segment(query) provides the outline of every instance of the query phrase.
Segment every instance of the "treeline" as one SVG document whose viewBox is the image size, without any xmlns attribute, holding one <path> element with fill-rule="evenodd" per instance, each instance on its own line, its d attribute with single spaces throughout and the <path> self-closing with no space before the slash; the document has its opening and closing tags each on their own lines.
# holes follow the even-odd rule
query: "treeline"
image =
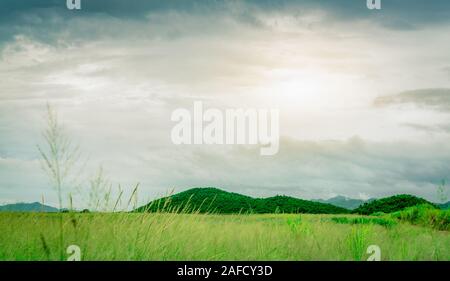
<svg viewBox="0 0 450 281">
<path fill-rule="evenodd" d="M 210 187 L 208 188 L 193 188 L 183 192 L 155 200 L 145 205 L 134 210 L 136 212 L 165 212 L 188 213 L 217 213 L 222 214 L 245 213 L 261 214 L 268 213 L 299 213 L 322 214 L 339 214 L 352 213 L 364 215 L 374 215 L 386 214 L 400 211 L 409 207 L 426 204 L 433 208 L 438 208 L 436 205 L 424 199 L 415 196 L 403 194 L 370 201 L 365 203 L 352 211 L 347 209 L 330 204 L 306 200 L 280 195 L 267 198 L 254 198 L 236 193 L 228 192 L 215 188 Z"/>
<path fill-rule="evenodd" d="M 426 200 L 412 195 L 402 194 L 375 200 L 365 203 L 354 210 L 353 209 L 353 213 L 365 215 L 370 215 L 376 213 L 390 213 L 402 210 L 408 207 L 410 207 L 423 204 L 427 204 L 431 206 L 436 207 L 434 204 Z"/>
<path fill-rule="evenodd" d="M 155 200 L 135 210 L 137 212 L 155 212 L 159 211 L 170 212 L 190 213 L 194 212 L 201 213 L 218 213 L 222 214 L 243 213 L 253 213 L 257 214 L 270 213 L 300 213 L 323 214 L 328 214 L 349 213 L 349 210 L 329 204 L 320 203 L 286 196 L 278 196 L 267 198 L 255 198 L 235 193 L 228 192 L 215 188 L 194 188 L 189 190 L 170 196 Z"/>
</svg>

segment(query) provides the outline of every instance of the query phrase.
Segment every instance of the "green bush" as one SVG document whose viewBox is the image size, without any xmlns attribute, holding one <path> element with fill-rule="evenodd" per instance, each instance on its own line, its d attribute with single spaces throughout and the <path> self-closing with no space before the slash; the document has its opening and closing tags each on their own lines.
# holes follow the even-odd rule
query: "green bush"
<svg viewBox="0 0 450 281">
<path fill-rule="evenodd" d="M 433 204 L 422 198 L 410 195 L 402 194 L 404 195 L 398 195 L 380 199 L 365 203 L 353 211 L 355 213 L 366 215 L 383 212 L 384 213 L 390 213 L 402 210 L 409 207 L 422 204 L 428 204 L 434 206 Z"/>
<path fill-rule="evenodd" d="M 346 242 L 349 249 L 352 257 L 354 261 L 361 261 L 365 252 L 365 250 L 367 246 L 367 238 L 369 231 L 369 229 L 365 226 L 353 226 L 350 233 L 348 235 L 346 239 Z"/>
<path fill-rule="evenodd" d="M 340 217 L 332 217 L 331 220 L 336 223 L 345 224 L 375 224 L 383 226 L 389 228 L 397 224 L 396 223 L 396 222 L 391 219 L 379 218 L 372 218 L 360 217 L 356 218 Z"/>
<path fill-rule="evenodd" d="M 441 230 L 450 230 L 450 210 L 443 210 L 437 209 L 433 206 L 426 204 L 422 204 L 414 207 L 410 207 L 402 211 L 395 212 L 391 214 L 391 217 L 398 219 L 402 221 L 406 221 L 413 224 L 429 226 L 436 229 Z"/>
</svg>

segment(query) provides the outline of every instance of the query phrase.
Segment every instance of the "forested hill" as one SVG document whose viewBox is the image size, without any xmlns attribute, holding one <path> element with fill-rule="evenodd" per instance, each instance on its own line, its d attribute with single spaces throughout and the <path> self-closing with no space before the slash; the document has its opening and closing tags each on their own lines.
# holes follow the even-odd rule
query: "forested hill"
<svg viewBox="0 0 450 281">
<path fill-rule="evenodd" d="M 227 192 L 216 188 L 207 187 L 209 188 L 193 188 L 183 192 L 159 199 L 153 201 L 135 210 L 137 212 L 153 212 L 158 211 L 181 212 L 218 213 L 228 214 L 235 213 L 300 213 L 323 214 L 328 213 L 332 214 L 341 213 L 349 213 L 349 210 L 329 204 L 320 203 L 286 196 L 278 196 L 267 198 L 254 198 L 236 193 Z"/>
<path fill-rule="evenodd" d="M 399 211 L 412 206 L 423 204 L 428 204 L 434 207 L 436 207 L 434 204 L 426 200 L 412 195 L 403 194 L 401 195 L 397 195 L 389 197 L 379 199 L 368 202 L 360 206 L 352 212 L 365 215 L 368 215 L 379 212 L 388 213 Z"/>
</svg>

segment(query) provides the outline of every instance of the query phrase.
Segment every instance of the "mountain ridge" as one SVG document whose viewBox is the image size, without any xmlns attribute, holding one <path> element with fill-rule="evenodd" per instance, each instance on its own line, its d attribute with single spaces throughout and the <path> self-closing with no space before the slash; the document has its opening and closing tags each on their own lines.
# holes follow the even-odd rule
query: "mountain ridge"
<svg viewBox="0 0 450 281">
<path fill-rule="evenodd" d="M 312 199 L 312 201 L 331 204 L 340 207 L 352 210 L 367 202 L 375 199 L 371 198 L 367 200 L 358 199 L 347 197 L 342 195 L 338 195 L 327 199 Z"/>
<path fill-rule="evenodd" d="M 24 202 L 18 202 L 20 203 L 16 203 L 8 204 L 0 206 L 0 211 L 5 212 L 59 212 L 59 209 L 54 207 L 39 203 L 39 202 L 26 203 Z"/>
</svg>

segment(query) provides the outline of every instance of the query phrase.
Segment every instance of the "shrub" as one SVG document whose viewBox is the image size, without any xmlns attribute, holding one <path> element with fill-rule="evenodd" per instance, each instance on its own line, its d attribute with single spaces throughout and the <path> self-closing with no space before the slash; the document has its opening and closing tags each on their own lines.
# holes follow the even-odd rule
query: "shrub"
<svg viewBox="0 0 450 281">
<path fill-rule="evenodd" d="M 450 230 L 450 210 L 441 210 L 437 209 L 433 206 L 426 204 L 420 205 L 408 208 L 402 211 L 399 211 L 391 214 L 391 217 L 402 221 L 406 221 L 413 224 L 420 225 L 429 226 L 436 229 L 441 230 Z"/>
<path fill-rule="evenodd" d="M 381 212 L 386 213 L 390 213 L 402 210 L 409 207 L 422 204 L 428 204 L 433 206 L 433 204 L 429 202 L 424 199 L 410 195 L 402 194 L 404 195 L 398 195 L 380 199 L 365 203 L 352 212 L 365 215 L 368 215 Z"/>
<path fill-rule="evenodd" d="M 363 256 L 364 255 L 367 242 L 367 236 L 368 232 L 369 232 L 367 228 L 363 226 L 353 226 L 350 233 L 347 237 L 346 241 L 352 256 L 353 260 L 357 261 L 361 261 Z"/>
<path fill-rule="evenodd" d="M 383 226 L 389 228 L 397 224 L 396 223 L 396 222 L 391 219 L 379 218 L 369 218 L 361 217 L 357 218 L 339 217 L 332 217 L 331 220 L 336 223 L 345 224 L 375 224 Z"/>
</svg>

